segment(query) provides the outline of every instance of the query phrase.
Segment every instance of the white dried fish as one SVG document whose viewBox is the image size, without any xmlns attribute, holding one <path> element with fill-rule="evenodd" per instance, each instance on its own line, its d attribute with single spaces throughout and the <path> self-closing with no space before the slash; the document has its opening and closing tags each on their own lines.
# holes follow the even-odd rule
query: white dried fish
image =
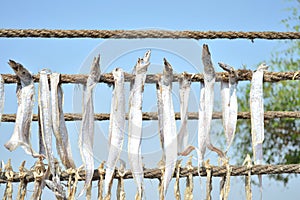
<svg viewBox="0 0 300 200">
<path fill-rule="evenodd" d="M 237 116 L 238 108 L 237 97 L 236 93 L 238 81 L 238 76 L 234 68 L 230 67 L 225 64 L 219 63 L 220 67 L 229 73 L 229 82 L 221 81 L 221 85 L 222 107 L 222 118 L 225 136 L 226 136 L 227 147 L 225 152 L 227 152 L 233 141 L 235 133 L 237 121 Z"/>
<path fill-rule="evenodd" d="M 178 136 L 177 142 L 178 140 L 178 152 L 180 153 L 184 151 L 187 148 L 188 144 L 188 133 L 187 129 L 188 115 L 188 104 L 190 92 L 191 80 L 191 76 L 185 72 L 183 72 L 180 77 L 179 80 L 179 84 L 180 90 L 179 88 L 180 98 L 180 111 L 181 123 L 181 127 L 180 129 L 177 138 Z"/>
<path fill-rule="evenodd" d="M 50 75 L 51 91 L 52 113 L 53 131 L 56 138 L 56 145 L 58 153 L 62 162 L 67 169 L 71 168 L 75 169 L 75 166 L 72 155 L 71 148 L 65 121 L 64 117 L 63 108 L 63 92 L 61 86 L 61 84 L 59 84 L 60 78 L 60 74 L 58 73 L 53 73 Z"/>
<path fill-rule="evenodd" d="M 121 68 L 117 68 L 113 70 L 114 84 L 114 88 L 112 96 L 111 110 L 110 115 L 109 138 L 109 151 L 108 158 L 106 163 L 105 186 L 105 196 L 110 196 L 110 192 L 109 190 L 111 182 L 112 184 L 113 175 L 115 171 L 115 167 L 118 160 L 119 160 L 120 154 L 122 150 L 124 137 L 125 127 L 125 102 L 124 79 L 124 72 Z"/>
<path fill-rule="evenodd" d="M 134 66 L 133 74 L 135 77 L 131 82 L 129 102 L 128 135 L 128 156 L 129 162 L 134 179 L 137 185 L 137 197 L 141 200 L 143 197 L 143 192 L 144 188 L 143 183 L 143 175 L 144 177 L 143 168 L 142 158 L 141 151 L 142 129 L 142 102 L 144 87 L 146 76 L 147 69 L 150 64 L 149 61 L 151 52 L 147 51 L 142 59 L 139 58 L 135 67 Z"/>
<path fill-rule="evenodd" d="M 268 69 L 268 65 L 267 67 L 264 63 L 260 65 L 259 66 L 256 71 L 254 71 L 251 82 L 250 93 L 250 103 L 251 123 L 251 127 L 252 143 L 254 162 L 257 165 L 261 165 L 263 160 L 263 150 L 262 146 L 264 139 L 264 114 L 263 91 L 263 73 Z M 261 200 L 262 198 L 262 177 L 263 176 L 259 175 L 260 188 L 261 192 Z"/>
<path fill-rule="evenodd" d="M 93 90 L 96 85 L 100 79 L 100 63 L 99 65 L 100 58 L 100 54 L 94 58 L 87 81 L 86 85 L 84 85 L 83 96 L 83 112 L 81 128 L 79 136 L 79 146 L 81 155 L 84 165 L 86 173 L 85 182 L 84 187 L 79 195 L 80 197 L 83 193 L 89 186 L 93 176 L 94 168 L 93 148 L 94 140 L 94 113 L 93 94 Z"/>
<path fill-rule="evenodd" d="M 172 91 L 173 71 L 172 66 L 168 63 L 166 59 L 164 59 L 164 69 L 162 78 L 161 82 L 162 86 L 162 92 L 161 90 L 163 105 L 163 127 L 164 141 L 165 163 L 165 173 L 163 178 L 164 182 L 163 186 L 164 188 L 164 195 L 166 195 L 169 184 L 173 176 L 176 164 L 177 158 L 177 134 L 175 116 L 173 105 L 172 95 Z"/>
<path fill-rule="evenodd" d="M 200 100 L 198 114 L 198 152 L 197 150 L 198 158 L 198 167 L 200 167 L 203 163 L 203 161 L 206 149 L 206 137 L 207 137 L 205 129 L 205 106 L 204 99 L 205 101 L 204 89 L 204 85 L 201 81 L 200 83 Z"/>
<path fill-rule="evenodd" d="M 4 108 L 5 97 L 4 86 L 4 81 L 2 76 L 0 73 L 0 124 L 2 120 L 2 116 Z"/>
<path fill-rule="evenodd" d="M 210 139 L 210 133 L 212 116 L 213 110 L 214 94 L 215 72 L 211 59 L 211 56 L 208 47 L 209 46 L 204 43 L 202 53 L 202 60 L 204 67 L 204 89 L 202 83 L 200 85 L 200 103 L 199 110 L 198 133 L 198 167 L 202 164 L 204 158 L 205 150 L 206 152 L 206 147 L 212 151 L 216 152 L 221 158 L 225 158 L 224 153 L 219 149 L 212 145 Z"/>
<path fill-rule="evenodd" d="M 10 139 L 5 145 L 6 148 L 11 151 L 15 150 L 18 146 L 22 146 L 26 153 L 32 155 L 33 157 L 37 157 L 40 155 L 33 151 L 30 141 L 31 129 L 30 131 L 33 112 L 34 100 L 34 96 L 35 92 L 33 80 L 31 73 L 20 64 L 10 59 L 8 64 L 9 64 L 16 74 L 20 80 L 20 84 L 18 84 L 17 89 L 18 107 L 15 124 L 14 130 L 13 134 Z"/>
<path fill-rule="evenodd" d="M 52 136 L 53 132 L 52 128 L 51 107 L 50 92 L 48 80 L 48 74 L 49 70 L 45 69 L 40 72 L 40 74 L 38 100 L 39 109 L 40 115 L 41 129 L 43 142 L 45 149 L 46 157 L 48 161 L 48 170 L 53 176 L 55 173 L 54 162 L 54 158 L 52 148 Z"/>
<path fill-rule="evenodd" d="M 158 80 L 156 84 L 157 103 L 158 115 L 158 127 L 160 139 L 160 142 L 162 150 L 162 155 L 161 162 L 165 162 L 165 158 L 164 145 L 163 147 L 164 142 L 163 125 L 163 110 L 162 93 L 162 88 L 161 75 L 157 75 Z"/>
</svg>

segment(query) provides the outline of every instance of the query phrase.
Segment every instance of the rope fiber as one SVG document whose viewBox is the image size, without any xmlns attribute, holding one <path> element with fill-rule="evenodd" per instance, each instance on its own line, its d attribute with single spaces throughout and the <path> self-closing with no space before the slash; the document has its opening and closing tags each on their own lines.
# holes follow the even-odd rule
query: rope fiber
<svg viewBox="0 0 300 200">
<path fill-rule="evenodd" d="M 179 31 L 157 30 L 62 30 L 36 29 L 0 29 L 0 37 L 13 38 L 22 38 L 26 37 L 39 38 L 101 38 L 105 39 L 110 38 L 119 39 L 123 38 L 124 39 L 152 38 L 167 38 L 178 39 L 182 38 L 197 39 L 197 40 L 202 39 L 251 39 L 249 40 L 258 39 L 266 39 L 270 40 L 279 39 L 300 39 L 300 32 L 283 32 L 267 31 L 259 32 L 225 31 Z"/>
</svg>

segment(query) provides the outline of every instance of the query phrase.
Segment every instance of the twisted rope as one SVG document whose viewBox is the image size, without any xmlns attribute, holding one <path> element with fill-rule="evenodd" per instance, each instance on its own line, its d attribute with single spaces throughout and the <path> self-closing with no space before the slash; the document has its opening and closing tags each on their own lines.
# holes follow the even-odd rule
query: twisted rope
<svg viewBox="0 0 300 200">
<path fill-rule="evenodd" d="M 256 165 L 251 167 L 251 175 L 257 175 L 280 174 L 300 174 L 300 164 L 291 164 L 287 165 Z M 230 176 L 244 176 L 248 174 L 249 170 L 248 166 L 230 166 L 232 169 Z M 157 179 L 161 178 L 161 169 L 155 168 L 157 169 L 144 169 L 144 178 L 149 179 Z M 226 166 L 211 166 L 212 177 L 219 177 L 226 176 L 227 170 Z M 191 172 L 193 176 L 198 176 L 198 167 L 189 168 L 183 167 L 185 168 L 180 168 L 179 173 L 179 177 L 188 177 Z M 24 179 L 28 182 L 33 182 L 34 180 L 33 171 L 27 171 Z M 61 181 L 68 181 L 70 176 L 70 175 L 67 171 L 63 171 L 60 176 Z M 13 182 L 19 182 L 21 177 L 20 177 L 18 172 L 14 172 L 13 178 L 10 180 Z M 0 184 L 8 181 L 5 175 L 5 171 L 0 174 Z M 123 179 L 131 179 L 134 177 L 130 171 L 126 171 Z M 98 171 L 96 168 L 93 175 L 93 181 L 99 180 L 100 176 Z M 79 172 L 80 178 L 77 180 L 81 181 L 85 180 L 85 171 L 83 170 Z M 205 166 L 199 169 L 200 173 L 200 176 L 205 176 L 207 175 Z M 116 169 L 116 173 L 114 174 L 114 178 L 119 179 L 119 175 Z M 175 170 L 173 176 L 175 179 L 177 171 Z"/>
<path fill-rule="evenodd" d="M 269 119 L 280 118 L 294 118 L 292 119 L 300 118 L 300 111 L 265 111 L 264 114 L 264 118 L 265 120 Z M 81 114 L 71 113 L 65 113 L 64 115 L 65 121 L 77 121 L 82 120 L 82 116 Z M 144 112 L 143 115 L 143 120 L 158 120 L 158 116 L 157 112 Z M 110 118 L 110 114 L 108 113 L 99 113 L 94 115 L 94 120 L 101 121 L 109 120 Z M 15 122 L 16 116 L 16 114 L 3 114 L 2 117 L 2 122 Z M 250 112 L 239 112 L 237 117 L 239 118 L 237 119 L 250 119 Z M 197 120 L 198 118 L 198 112 L 189 112 L 188 115 L 188 119 L 191 120 Z M 212 118 L 215 119 L 222 119 L 222 113 L 220 112 L 214 112 Z M 180 113 L 176 111 L 175 116 L 175 120 L 180 120 Z M 38 121 L 38 115 L 34 113 L 32 121 Z M 128 114 L 126 114 L 126 119 L 128 119 Z"/>
<path fill-rule="evenodd" d="M 60 30 L 38 29 L 0 29 L 0 37 L 12 38 L 21 37 L 55 38 L 115 38 L 113 39 L 120 38 L 132 39 L 143 38 L 168 38 L 177 39 L 181 38 L 200 39 L 218 39 L 216 38 L 225 39 L 238 39 L 236 38 L 245 39 L 267 39 L 271 40 L 278 39 L 300 39 L 300 32 L 277 32 L 273 31 L 255 32 L 247 32 L 225 31 L 178 31 L 156 30 Z"/>
<path fill-rule="evenodd" d="M 277 82 L 287 80 L 300 80 L 300 69 L 299 71 L 289 72 L 264 72 L 264 82 Z M 77 74 L 61 74 L 60 83 L 85 84 L 88 76 L 89 75 Z M 236 70 L 238 75 L 238 81 L 250 81 L 252 78 L 252 70 Z M 18 81 L 17 76 L 12 74 L 2 74 L 3 79 L 6 84 L 17 83 Z M 112 73 L 105 73 L 107 74 L 102 74 L 99 82 L 102 83 L 113 84 L 113 77 Z M 216 72 L 216 81 L 228 81 L 228 72 Z M 148 74 L 146 78 L 146 83 L 155 83 L 158 81 L 157 74 Z M 203 74 L 198 73 L 192 76 L 192 82 L 203 82 Z M 125 73 L 125 81 L 130 82 L 134 78 L 132 74 Z M 174 74 L 173 78 L 173 82 L 177 82 L 181 74 Z M 39 74 L 33 76 L 35 82 L 39 82 Z"/>
</svg>

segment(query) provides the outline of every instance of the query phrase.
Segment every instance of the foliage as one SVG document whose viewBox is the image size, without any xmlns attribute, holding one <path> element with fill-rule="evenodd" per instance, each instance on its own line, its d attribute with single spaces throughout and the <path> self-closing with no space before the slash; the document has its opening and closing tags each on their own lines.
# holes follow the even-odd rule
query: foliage
<svg viewBox="0 0 300 200">
<path fill-rule="evenodd" d="M 300 163 L 300 150 L 299 146 L 300 142 L 300 119 L 274 119 L 270 120 L 265 120 L 265 138 L 263 146 L 264 150 L 264 159 L 266 163 L 273 164 L 296 164 Z M 264 83 L 264 107 L 265 111 L 300 111 L 300 81 L 282 81 L 277 83 Z M 273 54 L 271 60 L 266 63 L 270 66 L 268 71 L 298 71 L 300 68 L 300 40 L 294 40 L 292 41 L 286 41 L 281 43 L 282 49 L 279 51 Z M 239 139 L 235 141 L 238 148 L 237 155 L 252 154 L 252 149 L 250 145 L 251 141 L 251 127 L 250 120 L 239 120 L 237 130 Z M 288 30 L 299 31 L 300 27 L 299 25 L 300 17 L 299 13 L 300 9 L 300 1 L 298 0 L 296 7 L 289 9 L 291 16 L 281 21 L 286 25 Z M 240 111 L 249 111 L 249 103 L 250 83 L 246 86 L 241 88 L 244 95 L 239 97 L 239 105 Z M 283 182 L 286 185 L 289 179 L 289 175 L 275 175 L 270 177 Z"/>
</svg>

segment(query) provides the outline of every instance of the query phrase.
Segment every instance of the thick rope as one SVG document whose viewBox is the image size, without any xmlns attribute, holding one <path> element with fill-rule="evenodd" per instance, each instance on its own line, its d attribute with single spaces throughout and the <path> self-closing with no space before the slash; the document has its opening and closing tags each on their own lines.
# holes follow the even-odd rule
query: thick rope
<svg viewBox="0 0 300 200">
<path fill-rule="evenodd" d="M 280 118 L 300 118 L 300 111 L 265 111 L 264 116 L 265 120 L 269 119 Z M 81 114 L 71 113 L 64 113 L 65 121 L 77 121 L 82 120 L 82 116 Z M 144 112 L 143 115 L 143 120 L 158 120 L 157 113 L 158 112 Z M 99 113 L 94 115 L 94 119 L 98 121 L 102 121 L 109 120 L 110 118 L 110 114 L 108 113 Z M 16 116 L 16 114 L 3 114 L 2 117 L 2 122 L 15 122 Z M 238 115 L 238 119 L 250 119 L 250 112 L 239 112 Z M 192 112 L 188 113 L 188 119 L 191 120 L 197 120 L 198 118 L 198 113 L 196 112 Z M 214 112 L 212 118 L 215 119 L 222 119 L 222 113 L 220 112 Z M 176 111 L 175 116 L 175 120 L 180 120 L 180 113 Z M 38 115 L 34 113 L 32 121 L 38 121 Z M 128 119 L 128 113 L 125 118 Z"/>
<path fill-rule="evenodd" d="M 256 32 L 247 32 L 225 31 L 178 31 L 156 30 L 60 30 L 38 29 L 0 29 L 0 37 L 13 38 L 21 37 L 22 38 L 26 37 L 45 38 L 104 38 L 102 39 L 111 38 L 124 38 L 128 39 L 147 38 L 167 38 L 178 39 L 182 38 L 199 39 L 240 39 L 266 39 L 270 40 L 279 39 L 300 39 L 300 32 L 276 32 L 272 31 Z"/>
<path fill-rule="evenodd" d="M 300 80 L 300 69 L 299 71 L 289 72 L 264 72 L 264 82 L 276 82 L 288 80 Z M 61 74 L 60 83 L 64 83 L 81 84 L 86 83 L 88 75 L 78 74 Z M 237 70 L 238 77 L 238 81 L 250 81 L 252 78 L 252 70 Z M 17 76 L 12 74 L 1 74 L 5 84 L 17 83 L 18 81 Z M 107 74 L 102 74 L 99 82 L 102 83 L 113 84 L 113 77 L 112 73 L 105 73 Z M 228 81 L 228 72 L 217 72 L 216 75 L 216 81 Z M 158 75 L 156 74 L 148 74 L 146 78 L 146 83 L 156 83 Z M 194 82 L 203 82 L 203 74 L 198 73 L 193 75 L 191 81 Z M 134 76 L 125 72 L 125 81 L 129 82 Z M 181 74 L 174 74 L 173 78 L 173 82 L 177 82 Z M 33 75 L 34 82 L 39 82 L 39 75 Z"/>
<path fill-rule="evenodd" d="M 291 164 L 287 165 L 256 165 L 251 167 L 251 175 L 257 175 L 280 174 L 300 174 L 300 164 Z M 248 175 L 249 167 L 245 166 L 230 166 L 232 169 L 230 176 L 243 176 Z M 161 169 L 155 168 L 157 169 L 144 169 L 144 178 L 149 179 L 157 179 L 161 178 Z M 211 166 L 211 172 L 213 177 L 219 177 L 226 176 L 227 170 L 226 166 Z M 180 177 L 188 177 L 191 172 L 193 176 L 198 176 L 198 167 L 188 168 L 180 168 Z M 25 178 L 28 182 L 33 182 L 34 178 L 33 171 L 27 171 Z M 67 171 L 63 171 L 60 176 L 61 181 L 68 181 L 70 175 Z M 20 182 L 19 172 L 14 172 L 13 178 L 9 181 L 16 182 Z M 79 172 L 78 181 L 83 181 L 85 178 L 85 171 L 83 170 Z M 200 176 L 204 177 L 207 176 L 206 169 L 204 166 L 199 169 L 200 173 Z M 132 179 L 133 177 L 131 171 L 126 171 L 123 179 Z M 0 184 L 8 181 L 4 173 L 0 173 Z M 99 173 L 97 168 L 93 175 L 93 181 L 99 180 Z M 116 170 L 114 177 L 116 179 L 120 178 Z M 176 177 L 176 169 L 173 176 Z M 51 179 L 51 176 L 48 178 Z"/>
</svg>

